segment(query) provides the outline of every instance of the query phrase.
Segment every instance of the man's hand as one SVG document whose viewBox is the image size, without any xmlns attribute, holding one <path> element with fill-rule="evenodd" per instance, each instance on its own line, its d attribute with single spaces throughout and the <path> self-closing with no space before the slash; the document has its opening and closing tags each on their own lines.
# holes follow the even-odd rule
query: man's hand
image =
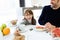
<svg viewBox="0 0 60 40">
<path fill-rule="evenodd" d="M 48 32 L 51 32 L 55 27 L 55 26 L 48 22 L 45 24 L 45 27 Z"/>
</svg>

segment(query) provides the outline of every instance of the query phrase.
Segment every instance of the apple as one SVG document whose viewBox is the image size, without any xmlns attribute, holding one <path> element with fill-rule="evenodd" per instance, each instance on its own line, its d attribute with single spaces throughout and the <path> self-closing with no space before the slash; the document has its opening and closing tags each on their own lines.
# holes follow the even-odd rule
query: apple
<svg viewBox="0 0 60 40">
<path fill-rule="evenodd" d="M 2 24 L 2 27 L 5 28 L 6 28 L 7 25 L 6 24 Z"/>
<path fill-rule="evenodd" d="M 1 31 L 5 28 L 6 28 L 7 25 L 6 24 L 2 24 L 0 28 L 1 30 Z"/>
</svg>

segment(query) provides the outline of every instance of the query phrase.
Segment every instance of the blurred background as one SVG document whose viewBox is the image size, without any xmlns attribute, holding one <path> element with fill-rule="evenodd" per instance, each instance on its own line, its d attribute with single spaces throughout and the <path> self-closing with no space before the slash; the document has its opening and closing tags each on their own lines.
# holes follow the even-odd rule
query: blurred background
<svg viewBox="0 0 60 40">
<path fill-rule="evenodd" d="M 20 20 L 23 16 L 25 10 L 29 8 L 33 11 L 35 19 L 36 19 L 37 23 L 35 24 L 40 25 L 38 23 L 38 19 L 44 6 L 49 5 L 50 5 L 50 0 L 0 0 L 0 26 L 2 23 L 6 23 L 14 19 L 16 19 Z"/>
</svg>

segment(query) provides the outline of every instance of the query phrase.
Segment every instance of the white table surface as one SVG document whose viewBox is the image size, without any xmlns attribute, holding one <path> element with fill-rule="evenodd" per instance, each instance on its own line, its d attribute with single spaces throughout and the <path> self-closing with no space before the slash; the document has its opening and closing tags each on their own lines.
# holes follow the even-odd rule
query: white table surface
<svg viewBox="0 0 60 40">
<path fill-rule="evenodd" d="M 33 31 L 26 32 L 25 35 L 27 35 L 27 40 L 53 40 L 52 36 L 50 35 L 48 34 L 50 33 L 42 32 L 38 32 L 33 30 Z"/>
<path fill-rule="evenodd" d="M 20 34 L 25 35 L 25 40 L 53 40 L 52 36 L 50 35 L 48 35 L 50 34 L 43 31 L 39 31 L 31 30 L 33 31 L 27 30 L 27 31 Z M 14 34 L 13 34 L 16 29 L 16 27 L 10 27 L 10 31 L 11 30 L 9 35 L 3 37 L 4 39 L 5 40 L 13 40 Z"/>
<path fill-rule="evenodd" d="M 0 32 L 0 40 L 3 40 L 3 35 L 1 31 Z"/>
</svg>

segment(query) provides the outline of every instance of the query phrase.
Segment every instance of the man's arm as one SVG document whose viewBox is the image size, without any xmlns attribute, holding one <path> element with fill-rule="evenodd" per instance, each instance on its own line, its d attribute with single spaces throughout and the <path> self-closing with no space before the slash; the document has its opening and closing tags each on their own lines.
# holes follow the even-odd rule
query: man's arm
<svg viewBox="0 0 60 40">
<path fill-rule="evenodd" d="M 46 18 L 47 20 L 46 15 L 46 10 L 47 10 L 45 6 L 42 11 L 42 13 L 40 17 L 39 18 L 38 22 L 40 25 L 44 25 L 46 22 Z"/>
</svg>

